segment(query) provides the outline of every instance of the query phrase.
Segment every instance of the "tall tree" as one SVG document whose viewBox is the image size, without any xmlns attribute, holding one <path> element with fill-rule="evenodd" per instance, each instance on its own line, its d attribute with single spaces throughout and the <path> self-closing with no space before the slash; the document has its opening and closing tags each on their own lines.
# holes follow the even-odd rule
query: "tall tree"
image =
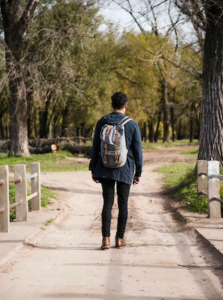
<svg viewBox="0 0 223 300">
<path fill-rule="evenodd" d="M 18 155 L 29 156 L 28 141 L 27 116 L 28 112 L 27 95 L 29 95 L 29 99 L 34 99 L 33 94 L 38 91 L 40 98 L 45 98 L 50 94 L 47 105 L 45 105 L 43 116 L 49 118 L 53 119 L 52 112 L 50 116 L 50 103 L 56 103 L 51 101 L 51 97 L 63 99 L 67 98 L 72 88 L 78 90 L 76 84 L 79 70 L 69 67 L 69 56 L 73 49 L 77 48 L 81 49 L 81 40 L 86 33 L 86 28 L 97 28 L 98 24 L 94 22 L 96 18 L 97 10 L 94 0 L 78 0 L 74 1 L 58 0 L 54 1 L 38 0 L 0 0 L 1 15 L 0 24 L 4 32 L 5 58 L 6 69 L 8 78 L 9 100 L 9 107 L 11 123 L 11 142 L 9 155 Z M 47 120 L 43 119 L 46 124 L 41 127 L 48 126 Z M 44 132 L 42 135 L 46 136 L 48 132 Z"/>
<path fill-rule="evenodd" d="M 199 159 L 208 160 L 218 160 L 223 164 L 223 120 L 223 92 L 222 88 L 223 82 L 223 5 L 222 1 L 218 1 L 206 1 L 205 7 L 207 19 L 207 24 L 204 48 L 204 59 L 203 82 L 203 95 L 201 109 L 201 123 L 200 136 Z"/>
<path fill-rule="evenodd" d="M 199 32 L 199 42 L 204 36 L 203 59 L 203 94 L 201 106 L 200 146 L 198 158 L 202 160 L 219 160 L 223 165 L 223 151 L 222 147 L 223 141 L 223 93 L 222 89 L 223 79 L 223 31 L 223 2 L 220 0 L 200 1 L 192 0 L 188 1 L 182 0 L 180 1 L 176 0 L 175 3 L 180 10 L 187 16 L 189 16 L 193 25 Z"/>
<path fill-rule="evenodd" d="M 27 110 L 26 91 L 24 77 L 24 72 L 22 58 L 22 49 L 24 41 L 24 35 L 28 27 L 28 25 L 34 16 L 35 10 L 38 4 L 39 0 L 29 0 L 28 2 L 22 1 L 1 0 L 0 2 L 2 21 L 5 43 L 5 60 L 8 77 L 9 99 L 9 107 L 11 122 L 11 132 L 10 155 L 14 154 L 19 155 L 29 156 L 28 141 L 27 116 Z"/>
</svg>

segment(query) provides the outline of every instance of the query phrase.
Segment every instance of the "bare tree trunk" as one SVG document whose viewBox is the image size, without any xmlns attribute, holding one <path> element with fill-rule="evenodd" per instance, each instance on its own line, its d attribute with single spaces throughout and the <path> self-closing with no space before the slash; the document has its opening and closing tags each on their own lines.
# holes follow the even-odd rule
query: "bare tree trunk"
<svg viewBox="0 0 223 300">
<path fill-rule="evenodd" d="M 9 77 L 9 89 L 10 93 L 9 106 L 9 110 L 11 119 L 10 138 L 10 147 L 9 156 L 15 155 L 30 156 L 28 145 L 28 138 L 27 115 L 27 104 L 25 94 L 25 86 L 24 82 L 21 77 L 19 78 L 13 78 Z"/>
<path fill-rule="evenodd" d="M 148 123 L 149 127 L 149 142 L 152 143 L 154 142 L 154 117 L 152 116 L 149 121 Z"/>
<path fill-rule="evenodd" d="M 143 124 L 143 138 L 144 142 L 147 142 L 147 125 L 145 121 Z"/>
<path fill-rule="evenodd" d="M 68 119 L 67 117 L 69 110 L 68 106 L 66 106 L 63 112 L 62 118 L 63 116 L 62 123 L 62 135 L 60 136 L 65 137 L 69 135 L 68 130 Z M 79 134 L 81 134 L 80 132 L 79 130 Z"/>
<path fill-rule="evenodd" d="M 58 113 L 57 115 L 56 113 L 53 118 L 53 137 L 56 138 L 57 136 L 57 124 L 59 117 Z"/>
<path fill-rule="evenodd" d="M 194 135 L 194 105 L 192 102 L 191 106 L 190 115 L 190 143 L 193 143 Z"/>
<path fill-rule="evenodd" d="M 19 50 L 21 41 L 14 36 L 15 41 L 13 42 L 18 43 L 16 50 L 15 48 L 13 48 L 17 46 L 15 44 L 11 45 L 12 49 L 6 49 L 6 68 L 8 76 L 9 95 L 9 99 L 10 125 L 10 147 L 9 156 L 15 155 L 30 156 L 28 145 L 28 136 L 27 115 L 27 111 L 26 90 L 25 83 L 22 74 L 20 63 L 20 55 L 21 55 Z"/>
<path fill-rule="evenodd" d="M 10 134 L 9 123 L 8 116 L 5 116 L 4 120 L 5 118 L 5 135 L 6 139 L 9 139 L 10 138 Z"/>
<path fill-rule="evenodd" d="M 5 53 L 6 70 L 8 75 L 9 101 L 9 109 L 11 121 L 11 138 L 9 156 L 14 154 L 17 155 L 30 156 L 28 145 L 27 113 L 26 90 L 24 80 L 24 71 L 23 67 L 24 61 L 22 63 L 22 49 L 24 45 L 23 41 L 23 37 L 30 21 L 33 17 L 34 13 L 39 1 L 37 0 L 30 0 L 26 1 L 26 6 L 21 5 L 21 1 L 11 1 L 1 0 L 0 3 L 2 22 L 4 31 L 4 37 L 6 46 L 5 49 Z"/>
<path fill-rule="evenodd" d="M 81 138 L 81 127 L 77 127 L 79 128 L 78 133 L 78 144 L 80 145 L 82 141 Z"/>
<path fill-rule="evenodd" d="M 171 114 L 171 120 L 172 134 L 172 140 L 174 143 L 176 139 L 175 128 L 175 118 L 174 109 L 172 106 L 170 110 Z"/>
<path fill-rule="evenodd" d="M 161 119 L 162 113 L 160 108 L 158 115 L 158 118 L 157 123 L 156 130 L 154 138 L 155 143 L 157 143 L 159 138 L 159 130 Z"/>
<path fill-rule="evenodd" d="M 35 108 L 34 103 L 34 92 L 31 85 L 27 82 L 26 83 L 26 91 L 27 109 L 27 118 L 28 134 L 28 138 L 34 138 L 33 134 L 35 119 L 36 119 L 36 115 L 34 113 Z"/>
<path fill-rule="evenodd" d="M 201 109 L 200 145 L 199 150 L 199 154 L 198 156 L 200 160 L 219 160 L 223 165 L 223 137 L 222 133 L 223 129 L 223 92 L 222 88 L 223 82 L 222 78 L 223 74 L 223 13 L 222 15 L 223 7 L 223 3 L 218 1 L 210 1 L 206 8 L 207 19 L 206 38 L 205 36 L 204 54 L 203 88 L 203 95 Z"/>
<path fill-rule="evenodd" d="M 4 139 L 5 138 L 4 131 L 3 117 L 4 116 L 0 117 L 0 130 L 1 138 Z"/>
<path fill-rule="evenodd" d="M 34 138 L 37 138 L 38 137 L 38 133 L 37 118 L 37 110 L 35 105 L 33 108 L 33 117 L 34 131 Z"/>
<path fill-rule="evenodd" d="M 163 121 L 164 125 L 164 131 L 163 142 L 169 142 L 170 138 L 169 129 L 169 114 L 168 101 L 167 84 L 167 83 L 165 79 L 162 81 L 163 97 L 163 107 L 164 117 Z"/>
<path fill-rule="evenodd" d="M 182 138 L 182 121 L 180 118 L 179 122 L 178 131 L 178 135 L 177 133 L 178 137 L 178 140 L 181 140 Z"/>
<path fill-rule="evenodd" d="M 51 94 L 49 93 L 47 93 L 46 98 L 47 96 L 45 103 L 44 111 L 40 113 L 41 118 L 40 121 L 40 137 L 43 138 L 47 138 L 49 133 L 49 127 L 48 120 L 49 110 L 51 102 Z"/>
<path fill-rule="evenodd" d="M 200 112 L 199 114 L 196 108 L 195 109 L 196 118 L 196 122 L 198 133 L 198 141 L 200 138 Z"/>
<path fill-rule="evenodd" d="M 28 133 L 28 139 L 30 139 L 32 134 L 31 118 L 31 108 L 28 103 L 27 117 L 27 121 Z"/>
</svg>

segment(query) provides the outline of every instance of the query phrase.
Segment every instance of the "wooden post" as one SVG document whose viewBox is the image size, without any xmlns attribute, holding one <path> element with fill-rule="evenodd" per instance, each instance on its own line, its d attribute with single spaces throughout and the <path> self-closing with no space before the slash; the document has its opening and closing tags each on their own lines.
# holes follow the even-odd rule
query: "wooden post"
<svg viewBox="0 0 223 300">
<path fill-rule="evenodd" d="M 2 211 L 0 214 L 0 232 L 9 232 L 10 223 L 9 206 L 10 208 L 9 195 L 9 171 L 8 166 L 0 166 L 0 180 L 4 181 L 1 183 L 4 183 L 0 185 L 0 210 Z"/>
<path fill-rule="evenodd" d="M 197 164 L 197 168 L 198 184 L 197 182 L 198 196 L 199 198 L 203 198 L 206 196 L 200 193 L 203 192 L 207 193 L 207 184 L 208 186 L 207 177 L 207 171 L 208 173 L 207 166 L 207 161 L 205 160 L 198 160 Z"/>
<path fill-rule="evenodd" d="M 17 179 L 21 179 L 21 182 L 15 184 L 15 202 L 18 203 L 21 201 L 22 201 L 22 203 L 16 207 L 16 221 L 27 221 L 28 217 L 28 210 L 27 191 L 27 187 L 26 170 L 26 166 L 24 165 L 15 165 L 14 170 L 14 174 L 15 180 Z"/>
<path fill-rule="evenodd" d="M 32 201 L 31 206 L 33 211 L 40 210 L 41 208 L 41 186 L 40 169 L 40 163 L 32 163 L 31 166 L 31 174 L 36 173 L 37 173 L 37 177 L 31 179 L 31 193 L 37 193 L 37 196 L 32 199 Z"/>
<path fill-rule="evenodd" d="M 220 198 L 220 179 L 218 178 L 209 178 L 210 175 L 219 175 L 220 171 L 220 166 L 219 161 L 208 161 L 208 199 L 212 199 L 214 197 Z M 220 219 L 221 217 L 221 206 L 220 202 L 216 201 L 212 201 L 210 202 L 209 203 L 209 215 L 210 219 Z"/>
</svg>

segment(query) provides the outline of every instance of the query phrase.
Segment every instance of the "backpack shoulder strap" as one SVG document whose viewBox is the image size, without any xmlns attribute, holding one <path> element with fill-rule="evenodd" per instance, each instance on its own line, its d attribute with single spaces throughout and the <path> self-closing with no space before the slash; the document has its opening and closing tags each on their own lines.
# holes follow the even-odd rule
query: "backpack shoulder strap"
<svg viewBox="0 0 223 300">
<path fill-rule="evenodd" d="M 120 125 L 126 125 L 129 121 L 133 120 L 127 116 L 125 117 L 124 118 L 119 124 Z"/>
</svg>

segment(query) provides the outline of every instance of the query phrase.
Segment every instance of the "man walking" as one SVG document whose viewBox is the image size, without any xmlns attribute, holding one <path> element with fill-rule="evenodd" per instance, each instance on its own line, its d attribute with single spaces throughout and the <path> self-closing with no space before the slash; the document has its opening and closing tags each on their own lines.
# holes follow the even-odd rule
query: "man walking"
<svg viewBox="0 0 223 300">
<path fill-rule="evenodd" d="M 92 173 L 92 178 L 96 183 L 100 182 L 102 186 L 104 202 L 102 213 L 102 237 L 103 235 L 101 250 L 110 249 L 110 239 L 111 213 L 114 201 L 115 191 L 115 183 L 117 182 L 118 205 L 119 211 L 116 237 L 115 244 L 117 248 L 125 246 L 124 236 L 128 215 L 128 200 L 131 184 L 135 185 L 139 183 L 142 171 L 143 160 L 142 153 L 141 137 L 139 128 L 136 122 L 125 116 L 127 105 L 127 96 L 121 92 L 117 92 L 111 97 L 112 101 L 112 106 L 114 111 L 110 114 L 103 117 L 99 120 L 96 127 L 92 150 L 91 159 L 89 167 Z"/>
</svg>

